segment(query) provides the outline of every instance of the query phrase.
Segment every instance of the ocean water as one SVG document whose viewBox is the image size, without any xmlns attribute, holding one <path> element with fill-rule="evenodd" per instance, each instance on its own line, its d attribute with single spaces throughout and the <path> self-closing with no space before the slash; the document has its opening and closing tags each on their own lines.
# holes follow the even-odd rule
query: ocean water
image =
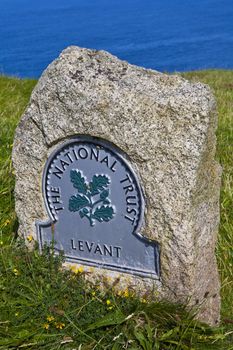
<svg viewBox="0 0 233 350">
<path fill-rule="evenodd" d="M 56 58 L 63 49 L 70 45 L 106 50 L 119 57 L 135 64 L 161 71 L 182 71 L 211 68 L 233 68 L 233 0 L 41 0 L 37 1 L 29 0 L 0 0 L 0 73 L 23 77 L 38 77 L 51 61 Z"/>
</svg>

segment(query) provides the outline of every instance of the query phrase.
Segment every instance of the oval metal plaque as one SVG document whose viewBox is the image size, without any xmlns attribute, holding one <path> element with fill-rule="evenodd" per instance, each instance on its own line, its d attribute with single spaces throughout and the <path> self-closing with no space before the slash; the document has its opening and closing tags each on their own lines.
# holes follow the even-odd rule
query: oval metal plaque
<svg viewBox="0 0 233 350">
<path fill-rule="evenodd" d="M 159 253 L 157 244 L 143 237 L 139 232 L 144 216 L 144 200 L 142 190 L 136 175 L 124 154 L 108 142 L 86 136 L 80 136 L 70 139 L 61 145 L 48 157 L 43 176 L 43 195 L 50 220 L 46 222 L 37 222 L 37 231 L 40 248 L 54 240 L 56 250 L 64 252 L 66 261 L 105 268 L 153 278 L 159 278 Z"/>
</svg>

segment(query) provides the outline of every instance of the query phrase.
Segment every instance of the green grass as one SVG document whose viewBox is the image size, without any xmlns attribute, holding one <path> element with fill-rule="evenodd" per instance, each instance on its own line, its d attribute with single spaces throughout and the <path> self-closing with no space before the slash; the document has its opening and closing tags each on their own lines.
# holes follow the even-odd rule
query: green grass
<svg viewBox="0 0 233 350">
<path fill-rule="evenodd" d="M 217 157 L 223 167 L 223 173 L 221 197 L 221 221 L 217 255 L 222 284 L 222 325 L 218 328 L 211 328 L 194 320 L 194 313 L 185 311 L 184 306 L 165 303 L 147 303 L 132 296 L 129 290 L 123 295 L 118 295 L 115 287 L 107 280 L 102 281 L 106 287 L 104 291 L 86 280 L 84 272 L 78 271 L 65 271 L 61 269 L 62 257 L 54 257 L 51 249 L 46 249 L 41 256 L 36 249 L 29 252 L 23 242 L 16 238 L 17 228 L 17 221 L 14 211 L 14 199 L 13 195 L 14 181 L 11 162 L 11 153 L 14 131 L 21 114 L 25 108 L 36 81 L 0 77 L 0 274 L 0 350 L 15 349 L 46 349 L 50 350 L 61 349 L 77 349 L 81 350 L 94 349 L 129 349 L 133 350 L 172 349 L 221 349 L 228 350 L 233 349 L 233 291 L 233 212 L 232 205 L 233 171 L 232 149 L 233 141 L 233 71 L 202 71 L 182 74 L 189 79 L 199 80 L 209 84 L 213 89 L 218 102 L 219 118 Z"/>
</svg>

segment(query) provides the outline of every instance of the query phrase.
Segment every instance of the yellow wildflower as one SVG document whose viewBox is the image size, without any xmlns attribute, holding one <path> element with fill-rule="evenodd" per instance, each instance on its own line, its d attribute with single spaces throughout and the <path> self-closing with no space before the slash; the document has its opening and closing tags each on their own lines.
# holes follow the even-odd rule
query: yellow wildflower
<svg viewBox="0 0 233 350">
<path fill-rule="evenodd" d="M 113 306 L 111 306 L 107 308 L 109 309 L 107 310 L 112 310 L 113 308 Z"/>
<path fill-rule="evenodd" d="M 10 222 L 10 220 L 8 219 L 4 222 L 3 226 L 7 226 Z"/>
<path fill-rule="evenodd" d="M 147 303 L 147 300 L 144 298 L 142 298 L 141 301 L 143 303 Z"/>
<path fill-rule="evenodd" d="M 129 296 L 129 292 L 127 288 L 123 293 L 123 296 L 126 298 L 130 297 Z"/>
<path fill-rule="evenodd" d="M 83 273 L 84 271 L 84 269 L 81 265 L 78 269 L 79 274 L 80 273 Z"/>
<path fill-rule="evenodd" d="M 43 328 L 47 330 L 49 329 L 50 325 L 48 323 L 44 323 L 46 324 L 43 324 Z"/>
<path fill-rule="evenodd" d="M 3 245 L 3 241 L 1 239 L 0 244 L 1 247 Z"/>
<path fill-rule="evenodd" d="M 19 275 L 19 271 L 15 268 L 13 270 L 14 275 L 17 276 Z"/>
<path fill-rule="evenodd" d="M 31 235 L 27 236 L 28 243 L 29 241 L 30 243 L 33 239 L 33 236 Z"/>
<path fill-rule="evenodd" d="M 56 328 L 62 330 L 65 326 L 65 324 L 61 322 L 55 322 L 55 324 Z"/>
<path fill-rule="evenodd" d="M 71 271 L 76 274 L 83 273 L 84 269 L 81 265 L 79 268 L 76 266 L 71 266 Z"/>
<path fill-rule="evenodd" d="M 106 299 L 106 304 L 109 305 L 111 305 L 111 301 L 108 299 L 107 301 Z"/>
<path fill-rule="evenodd" d="M 78 273 L 78 268 L 76 266 L 72 266 L 71 269 L 72 272 L 76 274 Z"/>
<path fill-rule="evenodd" d="M 46 318 L 48 322 L 51 322 L 55 320 L 55 318 L 54 317 L 49 315 L 50 316 L 46 316 L 48 317 Z"/>
</svg>

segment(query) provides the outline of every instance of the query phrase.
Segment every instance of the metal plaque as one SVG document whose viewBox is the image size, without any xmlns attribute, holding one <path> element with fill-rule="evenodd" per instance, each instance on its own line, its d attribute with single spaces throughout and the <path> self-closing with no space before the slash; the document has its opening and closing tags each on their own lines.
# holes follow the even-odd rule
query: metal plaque
<svg viewBox="0 0 233 350">
<path fill-rule="evenodd" d="M 54 241 L 56 251 L 63 251 L 66 261 L 105 268 L 158 279 L 159 273 L 159 249 L 156 243 L 145 238 L 138 232 L 143 221 L 145 204 L 142 190 L 136 175 L 129 163 L 126 156 L 110 143 L 86 136 L 77 136 L 60 145 L 48 158 L 43 175 L 43 193 L 46 207 L 49 217 L 49 222 L 36 222 L 39 245 L 41 250 L 45 243 L 49 244 Z"/>
</svg>

